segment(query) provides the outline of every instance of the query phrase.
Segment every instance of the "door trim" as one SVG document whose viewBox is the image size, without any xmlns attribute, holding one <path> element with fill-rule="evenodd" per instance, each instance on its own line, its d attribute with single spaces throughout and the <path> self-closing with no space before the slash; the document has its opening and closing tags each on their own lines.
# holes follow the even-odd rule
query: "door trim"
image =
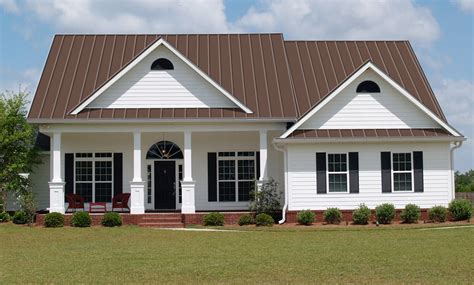
<svg viewBox="0 0 474 285">
<path fill-rule="evenodd" d="M 181 203 L 179 203 L 179 183 L 178 185 L 179 177 L 179 165 L 184 165 L 184 159 L 146 159 L 146 164 L 145 173 L 146 181 L 144 197 L 145 203 L 145 210 L 156 211 L 155 204 L 155 199 L 154 176 L 154 161 L 175 161 L 175 168 L 176 172 L 175 174 L 176 188 L 175 190 L 177 194 L 176 197 L 175 209 L 180 211 L 181 207 Z M 151 181 L 150 179 L 151 187 L 151 203 L 147 203 L 148 199 L 148 192 L 147 194 L 148 189 L 147 187 L 148 185 L 147 168 L 150 164 L 151 168 Z"/>
</svg>

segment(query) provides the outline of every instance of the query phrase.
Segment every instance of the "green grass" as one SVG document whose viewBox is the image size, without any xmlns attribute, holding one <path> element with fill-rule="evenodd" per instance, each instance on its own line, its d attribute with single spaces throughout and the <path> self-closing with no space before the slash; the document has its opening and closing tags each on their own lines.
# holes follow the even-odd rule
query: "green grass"
<svg viewBox="0 0 474 285">
<path fill-rule="evenodd" d="M 98 227 L 90 228 L 48 228 L 10 225 L 0 225 L 0 284 L 21 283 L 109 283 L 113 282 L 178 283 L 342 283 L 450 283 L 455 284 L 472 282 L 474 231 L 473 227 L 437 230 L 421 230 L 414 228 L 375 228 L 359 229 L 342 227 L 337 229 L 305 228 L 273 228 L 255 231 L 247 229 L 243 232 L 187 232 L 147 229 L 135 227 L 109 228 Z"/>
</svg>

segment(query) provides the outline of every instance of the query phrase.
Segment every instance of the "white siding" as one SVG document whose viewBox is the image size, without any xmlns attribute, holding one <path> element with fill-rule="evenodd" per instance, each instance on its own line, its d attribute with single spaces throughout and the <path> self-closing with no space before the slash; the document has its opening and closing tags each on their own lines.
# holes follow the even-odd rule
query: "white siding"
<svg viewBox="0 0 474 285">
<path fill-rule="evenodd" d="M 288 150 L 289 210 L 300 210 L 305 209 L 324 210 L 329 207 L 337 207 L 341 209 L 354 209 L 361 203 L 365 203 L 368 207 L 373 208 L 378 205 L 385 202 L 393 203 L 396 208 L 402 208 L 408 203 L 414 203 L 423 208 L 427 208 L 437 205 L 447 205 L 450 200 L 451 185 L 450 180 L 450 152 L 448 143 L 391 143 L 367 144 L 354 143 L 350 144 L 299 144 L 290 145 Z M 402 152 L 423 151 L 424 177 L 424 193 L 381 193 L 381 166 L 380 155 L 381 151 Z M 359 152 L 359 182 L 360 190 L 359 194 L 336 193 L 316 194 L 316 152 L 336 153 L 351 152 Z"/>
<path fill-rule="evenodd" d="M 160 46 L 146 57 L 126 74 L 111 86 L 88 106 L 88 108 L 196 108 L 208 108 L 212 107 L 235 108 L 235 104 L 165 47 Z M 154 60 L 162 57 L 169 59 L 174 64 L 174 70 L 170 70 L 152 71 L 150 68 Z"/>
<path fill-rule="evenodd" d="M 376 73 L 369 69 L 337 95 L 326 105 L 300 127 L 300 129 L 360 129 L 383 128 L 424 128 L 439 127 L 439 125 L 430 118 L 423 112 Z M 357 94 L 356 91 L 358 84 L 366 80 L 371 80 L 377 83 L 381 89 L 381 93 L 367 94 Z"/>
</svg>

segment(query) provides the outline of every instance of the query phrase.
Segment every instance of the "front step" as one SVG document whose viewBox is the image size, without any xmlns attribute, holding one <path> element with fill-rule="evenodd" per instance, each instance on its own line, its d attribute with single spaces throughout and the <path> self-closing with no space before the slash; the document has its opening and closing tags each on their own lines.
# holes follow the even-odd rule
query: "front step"
<svg viewBox="0 0 474 285">
<path fill-rule="evenodd" d="M 180 222 L 181 223 L 167 223 L 159 222 L 161 223 L 151 222 L 145 222 L 143 223 L 139 223 L 138 226 L 142 227 L 161 228 L 184 228 L 184 224 Z"/>
<path fill-rule="evenodd" d="M 138 225 L 142 227 L 168 228 L 183 228 L 184 224 L 182 222 L 182 215 L 180 214 L 172 213 L 166 214 L 146 214 L 142 216 L 141 220 Z"/>
</svg>

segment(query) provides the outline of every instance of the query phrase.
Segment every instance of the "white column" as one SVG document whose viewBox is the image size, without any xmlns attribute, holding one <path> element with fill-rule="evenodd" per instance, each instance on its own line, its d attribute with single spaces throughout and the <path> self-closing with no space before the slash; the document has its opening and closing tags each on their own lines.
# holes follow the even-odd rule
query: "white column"
<svg viewBox="0 0 474 285">
<path fill-rule="evenodd" d="M 257 186 L 257 190 L 259 191 L 267 178 L 267 132 L 266 130 L 264 131 L 260 131 L 259 134 L 259 139 L 260 151 L 259 149 L 260 155 L 260 177 L 258 177 Z"/>
<path fill-rule="evenodd" d="M 54 212 L 65 213 L 65 197 L 64 188 L 65 184 L 62 178 L 61 171 L 62 168 L 61 163 L 62 156 L 61 145 L 61 133 L 54 133 L 51 139 L 52 140 L 51 147 L 52 179 L 49 183 L 50 193 L 50 206 L 49 211 Z"/>
<path fill-rule="evenodd" d="M 182 183 L 181 181 L 182 191 L 182 207 L 181 209 L 182 213 L 195 213 L 195 182 L 192 177 L 192 134 L 189 130 L 184 133 L 184 175 Z"/>
<path fill-rule="evenodd" d="M 145 184 L 142 178 L 142 169 L 141 137 L 141 132 L 134 132 L 133 137 L 133 178 L 130 183 L 131 193 L 131 205 L 130 210 L 131 214 L 143 214 L 145 211 L 144 188 Z"/>
</svg>

